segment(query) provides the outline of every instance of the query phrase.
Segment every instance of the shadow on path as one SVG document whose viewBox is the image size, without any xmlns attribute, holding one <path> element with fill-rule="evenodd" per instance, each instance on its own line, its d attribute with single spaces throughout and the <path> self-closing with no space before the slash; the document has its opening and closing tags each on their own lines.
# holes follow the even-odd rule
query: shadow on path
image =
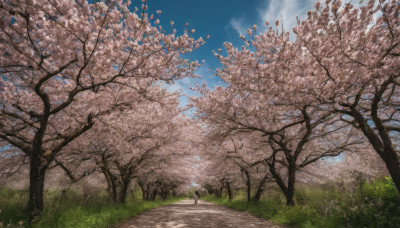
<svg viewBox="0 0 400 228">
<path fill-rule="evenodd" d="M 176 203 L 164 206 L 151 210 L 132 218 L 121 224 L 114 226 L 114 228 L 166 228 L 197 227 L 238 227 L 242 228 L 249 227 L 280 228 L 285 226 L 275 225 L 268 221 L 254 216 L 245 212 L 241 212 L 218 205 L 203 201 L 199 201 L 199 207 L 196 209 L 193 204 L 193 200 L 183 200 Z"/>
</svg>

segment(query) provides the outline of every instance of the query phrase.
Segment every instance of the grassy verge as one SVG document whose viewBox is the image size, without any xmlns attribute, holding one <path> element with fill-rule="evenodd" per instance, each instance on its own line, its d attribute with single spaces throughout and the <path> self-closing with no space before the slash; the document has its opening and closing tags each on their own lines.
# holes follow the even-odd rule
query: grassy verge
<svg viewBox="0 0 400 228">
<path fill-rule="evenodd" d="M 79 194 L 72 191 L 63 192 L 58 191 L 54 192 L 47 192 L 45 200 L 45 210 L 40 221 L 34 223 L 33 228 L 46 227 L 62 227 L 87 228 L 94 227 L 98 228 L 112 225 L 148 210 L 175 202 L 183 198 L 174 198 L 166 200 L 144 201 L 130 197 L 124 205 L 117 205 L 111 202 L 106 194 L 103 192 L 90 196 L 85 199 Z M 0 189 L 0 227 L 28 227 L 27 222 L 26 208 L 28 196 L 27 192 L 4 189 Z"/>
<path fill-rule="evenodd" d="M 400 227 L 400 197 L 391 179 L 386 177 L 385 179 L 376 180 L 370 183 L 365 182 L 352 191 L 343 192 L 336 189 L 319 187 L 303 186 L 297 188 L 295 198 L 296 206 L 292 207 L 285 206 L 285 198 L 276 190 L 270 191 L 258 202 L 248 202 L 244 193 L 240 192 L 231 200 L 226 197 L 218 198 L 213 195 L 203 197 L 202 199 L 242 211 L 247 211 L 256 216 L 268 219 L 275 223 L 292 225 L 296 227 L 306 228 L 323 227 L 329 228 L 344 227 L 383 227 L 388 228 Z"/>
</svg>

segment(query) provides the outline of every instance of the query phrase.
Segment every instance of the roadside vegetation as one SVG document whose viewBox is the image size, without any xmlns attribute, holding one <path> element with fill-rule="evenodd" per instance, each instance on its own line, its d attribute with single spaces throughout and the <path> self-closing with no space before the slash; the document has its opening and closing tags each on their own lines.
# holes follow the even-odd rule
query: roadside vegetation
<svg viewBox="0 0 400 228">
<path fill-rule="evenodd" d="M 46 210 L 43 213 L 41 219 L 34 223 L 31 227 L 28 222 L 29 218 L 27 211 L 28 191 L 12 190 L 3 187 L 0 191 L 0 203 L 1 207 L 0 218 L 0 227 L 30 227 L 34 228 L 45 227 L 53 228 L 63 227 L 86 228 L 94 227 L 98 228 L 105 227 L 118 223 L 124 220 L 148 210 L 180 200 L 182 198 L 176 197 L 163 200 L 158 198 L 153 201 L 144 201 L 141 197 L 141 191 L 137 189 L 129 194 L 125 204 L 117 204 L 113 202 L 105 191 L 93 192 L 90 194 L 82 194 L 72 190 L 62 191 L 47 191 L 45 199 Z"/>
<path fill-rule="evenodd" d="M 284 196 L 279 190 L 273 188 L 266 190 L 259 202 L 249 201 L 248 203 L 246 193 L 242 191 L 237 192 L 231 201 L 227 195 L 223 194 L 221 198 L 211 195 L 205 196 L 202 199 L 242 211 L 246 211 L 256 216 L 268 219 L 275 223 L 292 225 L 303 228 L 323 227 L 327 228 L 346 227 L 383 227 L 388 228 L 400 227 L 400 198 L 395 185 L 391 179 L 386 177 L 369 182 L 362 182 L 352 189 L 344 191 L 338 188 L 318 186 L 299 186 L 295 195 L 295 206 L 290 207 L 286 206 L 286 201 Z"/>
</svg>

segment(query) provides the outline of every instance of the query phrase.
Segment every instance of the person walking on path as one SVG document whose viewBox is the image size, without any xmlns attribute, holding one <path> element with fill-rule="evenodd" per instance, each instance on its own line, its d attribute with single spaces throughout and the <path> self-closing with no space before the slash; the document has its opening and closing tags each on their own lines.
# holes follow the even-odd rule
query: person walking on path
<svg viewBox="0 0 400 228">
<path fill-rule="evenodd" d="M 195 207 L 198 208 L 198 205 L 199 195 L 198 191 L 195 191 L 194 199 L 195 203 Z"/>
</svg>

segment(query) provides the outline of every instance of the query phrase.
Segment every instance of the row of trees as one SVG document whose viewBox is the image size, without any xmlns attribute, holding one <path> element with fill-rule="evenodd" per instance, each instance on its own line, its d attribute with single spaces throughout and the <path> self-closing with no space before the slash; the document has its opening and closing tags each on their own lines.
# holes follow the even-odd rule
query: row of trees
<svg viewBox="0 0 400 228">
<path fill-rule="evenodd" d="M 168 169 L 177 167 L 173 159 L 183 159 L 190 154 L 189 148 L 181 144 L 190 142 L 188 138 L 184 136 L 191 124 L 189 120 L 181 116 L 178 106 L 178 95 L 168 93 L 160 87 L 154 87 L 155 90 L 147 93 L 158 102 L 138 99 L 130 101 L 128 107 L 119 107 L 119 111 L 96 118 L 100 122 L 88 131 L 64 148 L 71 153 L 62 153 L 54 159 L 56 164 L 60 166 L 73 181 L 78 181 L 80 176 L 73 173 L 87 172 L 87 167 L 95 167 L 92 172 L 98 171 L 102 173 L 107 183 L 107 189 L 116 203 L 124 203 L 128 189 L 133 179 L 137 180 L 142 189 L 143 193 L 150 191 L 142 186 L 156 185 L 150 189 L 157 192 L 160 187 L 164 192 L 172 190 L 187 182 L 187 177 L 182 177 L 173 170 L 168 171 Z M 122 99 L 131 100 L 126 93 L 120 91 L 113 99 L 120 95 Z"/>
<path fill-rule="evenodd" d="M 178 164 L 173 159 L 184 154 L 182 136 L 191 122 L 179 115 L 177 94 L 166 93 L 159 81 L 171 84 L 175 80 L 190 76 L 200 64 L 182 59 L 181 55 L 192 51 L 206 42 L 201 38 L 195 40 L 186 32 L 179 36 L 174 33 L 169 34 L 164 31 L 155 15 L 150 15 L 145 4 L 139 9 L 130 10 L 130 1 L 115 0 L 91 3 L 85 0 L 71 1 L 58 0 L 28 1 L 0 0 L 0 138 L 2 163 L 17 165 L 12 167 L 1 167 L 8 173 L 18 171 L 21 166 L 27 164 L 29 168 L 29 212 L 32 220 L 43 211 L 43 197 L 46 172 L 55 166 L 61 167 L 72 180 L 76 181 L 93 172 L 99 171 L 104 175 L 108 189 L 116 202 L 124 202 L 127 188 L 135 177 L 143 187 L 158 183 L 150 189 L 159 189 L 163 194 L 187 181 L 181 173 L 160 171 L 172 164 Z M 144 194 L 150 190 L 144 187 Z"/>
<path fill-rule="evenodd" d="M 206 127 L 206 141 L 212 140 L 213 146 L 210 150 L 217 152 L 219 161 L 205 158 L 216 171 L 216 175 L 212 175 L 213 180 L 202 180 L 198 182 L 213 186 L 218 195 L 225 186 L 230 193 L 232 176 L 242 176 L 250 198 L 251 178 L 256 179 L 257 191 L 256 200 L 266 181 L 274 180 L 286 197 L 287 205 L 294 205 L 294 193 L 297 174 L 316 162 L 327 157 L 336 157 L 343 153 L 354 154 L 372 150 L 383 162 L 400 192 L 400 66 L 400 4 L 396 1 L 377 1 L 371 0 L 357 8 L 350 3 L 342 4 L 339 0 L 333 1 L 327 0 L 323 8 L 318 0 L 314 10 L 307 13 L 308 17 L 304 20 L 298 22 L 293 30 L 295 38 L 291 39 L 288 32 L 283 30 L 279 31 L 279 21 L 276 21 L 276 30 L 269 27 L 266 32 L 256 35 L 256 27 L 248 31 L 249 38 L 241 37 L 246 44 L 239 49 L 228 43 L 224 44 L 227 55 L 215 54 L 223 66 L 217 73 L 228 85 L 210 90 L 204 86 L 197 89 L 203 96 L 192 99 L 193 106 L 197 108 L 198 116 Z M 371 156 L 371 152 L 362 154 Z M 227 164 L 219 168 L 218 164 Z M 251 177 L 252 172 L 258 177 Z"/>
<path fill-rule="evenodd" d="M 289 171 L 287 166 L 284 161 L 283 155 L 275 154 L 275 161 L 272 158 L 273 152 L 268 149 L 268 146 L 263 144 L 267 143 L 262 136 L 254 134 L 250 135 L 243 134 L 237 135 L 226 140 L 219 138 L 207 139 L 209 145 L 213 142 L 213 146 L 204 147 L 199 155 L 202 161 L 198 171 L 202 175 L 196 176 L 196 182 L 200 185 L 210 194 L 214 194 L 220 198 L 225 191 L 230 199 L 232 199 L 235 191 L 244 190 L 248 201 L 259 201 L 264 191 L 274 186 L 278 187 L 286 198 L 288 205 L 294 205 L 294 195 L 289 195 L 285 188 L 289 183 Z M 309 185 L 326 185 L 339 187 L 339 189 L 346 190 L 354 184 L 364 180 L 388 175 L 385 165 L 377 155 L 370 148 L 366 147 L 357 146 L 357 149 L 348 150 L 333 158 L 325 157 L 295 170 L 295 178 L 291 183 L 295 187 L 297 183 Z M 307 156 L 313 156 L 305 151 L 300 160 Z M 268 163 L 276 162 L 275 165 L 271 171 Z"/>
<path fill-rule="evenodd" d="M 71 1 L 58 0 L 38 1 L 0 0 L 0 137 L 2 168 L 5 173 L 15 173 L 28 164 L 30 181 L 29 211 L 32 220 L 42 212 L 44 187 L 47 172 L 53 168 L 63 170 L 73 183 L 93 173 L 100 173 L 113 200 L 123 203 L 129 186 L 133 180 L 141 187 L 144 199 L 153 199 L 158 194 L 164 197 L 190 183 L 198 172 L 196 182 L 218 195 L 226 188 L 231 198 L 233 189 L 245 187 L 250 201 L 252 189 L 256 188 L 255 200 L 259 199 L 267 182 L 275 182 L 285 195 L 288 205 L 294 205 L 294 193 L 297 180 L 318 169 L 317 164 L 329 157 L 346 160 L 348 155 L 371 157 L 378 156 L 400 191 L 400 156 L 399 152 L 400 100 L 400 4 L 394 0 L 370 1 L 358 8 L 349 3 L 327 0 L 323 8 L 318 0 L 313 11 L 293 29 L 295 38 L 291 39 L 288 31 L 279 30 L 279 20 L 275 30 L 270 27 L 263 33 L 257 34 L 256 27 L 248 31 L 248 38 L 242 36 L 245 45 L 239 49 L 228 43 L 224 44 L 227 55 L 215 54 L 223 66 L 216 73 L 229 85 L 210 90 L 205 87 L 197 88 L 203 96 L 192 99 L 192 104 L 197 110 L 198 118 L 190 120 L 185 118 L 178 107 L 178 95 L 166 92 L 161 81 L 169 84 L 178 79 L 193 76 L 198 63 L 182 59 L 182 55 L 193 51 L 205 42 L 202 38 L 196 40 L 186 32 L 177 37 L 173 28 L 170 35 L 164 31 L 155 15 L 150 15 L 145 4 L 131 11 L 130 1 L 113 0 L 104 2 L 89 3 L 85 0 Z"/>
</svg>

